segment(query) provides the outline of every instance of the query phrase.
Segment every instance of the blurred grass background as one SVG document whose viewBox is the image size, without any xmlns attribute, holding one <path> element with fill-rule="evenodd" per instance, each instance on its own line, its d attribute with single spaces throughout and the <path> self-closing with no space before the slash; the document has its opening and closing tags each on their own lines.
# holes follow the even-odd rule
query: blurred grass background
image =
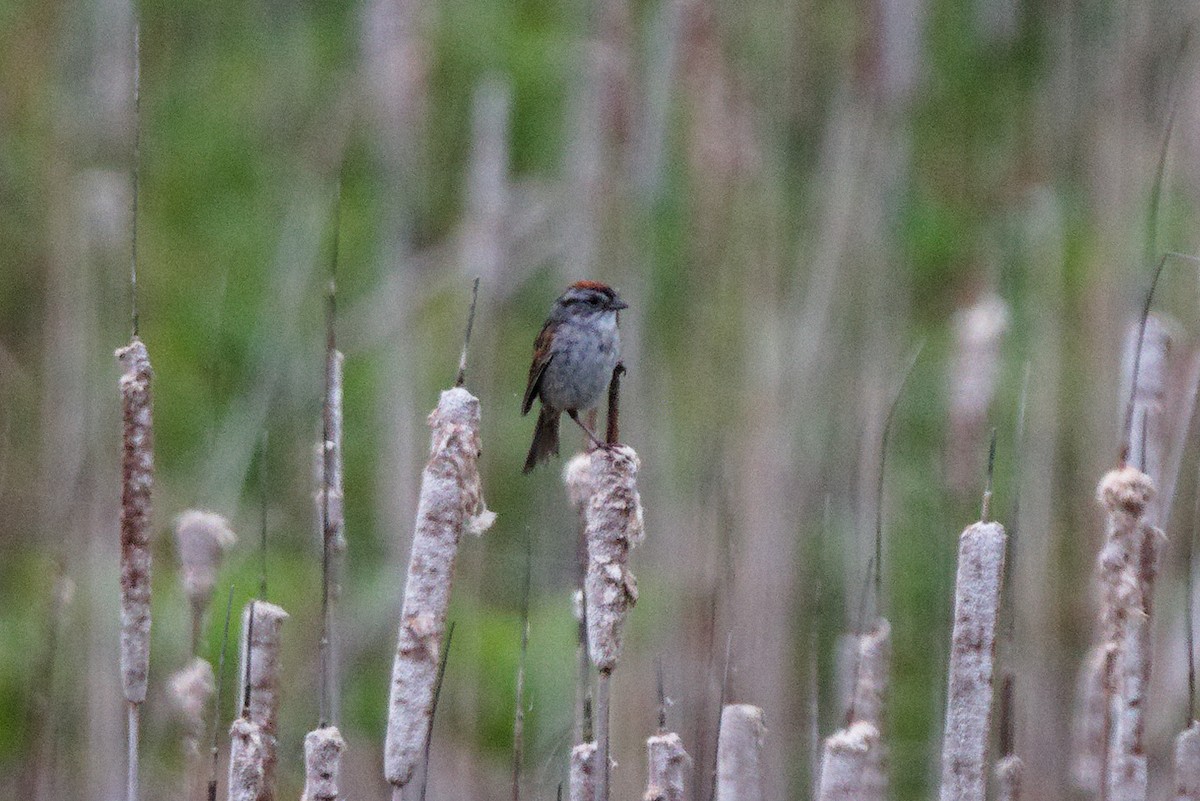
<svg viewBox="0 0 1200 801">
<path fill-rule="evenodd" d="M 525 797 L 551 798 L 564 775 L 573 707 L 575 526 L 554 468 L 519 475 L 533 422 L 517 415 L 533 339 L 554 296 L 575 277 L 609 281 L 627 298 L 623 437 L 641 453 L 648 542 L 633 558 L 642 593 L 614 690 L 615 790 L 640 794 L 643 739 L 654 727 L 654 661 L 663 660 L 672 723 L 695 758 L 697 798 L 708 797 L 726 639 L 732 644 L 727 697 L 766 707 L 772 797 L 809 798 L 812 735 L 838 726 L 838 636 L 854 626 L 876 515 L 874 490 L 884 409 L 913 345 L 927 342 L 898 408 L 885 491 L 884 609 L 896 633 L 889 736 L 894 798 L 928 798 L 936 781 L 956 534 L 977 516 L 989 426 L 999 427 L 996 508 L 1003 523 L 1022 488 L 1015 644 L 1003 657 L 1018 674 L 1018 749 L 1030 765 L 1030 797 L 1064 798 L 1072 676 L 1089 634 L 1087 579 L 1101 527 L 1090 495 L 1118 449 L 1120 340 L 1148 284 L 1146 214 L 1172 96 L 1179 101 L 1157 233 L 1159 247 L 1194 252 L 1200 166 L 1200 90 L 1195 53 L 1180 47 L 1193 3 L 1024 3 L 1017 0 L 801 0 L 720 5 L 707 0 L 248 2 L 151 2 L 138 6 L 142 47 L 139 255 L 141 330 L 154 363 L 157 463 L 152 683 L 143 754 L 147 798 L 174 794 L 182 761 L 164 681 L 187 657 L 187 620 L 169 527 L 176 513 L 197 505 L 228 514 L 242 537 L 223 574 L 239 605 L 256 590 L 259 506 L 267 507 L 270 598 L 288 608 L 280 797 L 300 794 L 302 733 L 314 725 L 320 566 L 312 510 L 312 449 L 320 429 L 323 306 L 339 179 L 338 332 L 346 357 L 347 646 L 342 727 L 349 741 L 347 798 L 387 798 L 380 760 L 390 658 L 427 431 L 423 419 L 453 378 L 472 277 L 483 278 L 467 386 L 482 399 L 485 493 L 500 522 L 481 540 L 464 542 L 453 598 L 456 634 L 435 734 L 430 799 L 506 796 L 524 552 L 534 553 Z M 123 718 L 117 679 L 117 372 L 111 351 L 127 340 L 133 6 L 123 0 L 12 1 L 0 7 L 0 635 L 0 787 L 13 792 L 32 771 L 44 777 L 35 798 L 115 798 L 121 793 Z M 1161 663 L 1152 708 L 1153 772 L 1162 782 L 1166 737 L 1183 722 L 1178 586 L 1163 581 Z M 1198 291 L 1192 267 L 1169 266 L 1158 304 L 1177 319 L 1178 354 L 1193 348 Z M 983 302 L 1004 319 L 975 351 L 957 313 Z M 60 619 L 49 613 L 59 570 L 76 588 Z M 1015 442 L 1016 408 L 1029 369 L 1027 442 Z M 270 431 L 266 488 L 256 486 L 261 431 Z M 963 413 L 952 393 L 990 375 Z M 202 652 L 214 659 L 220 635 L 216 611 Z M 1180 494 L 1191 498 L 1192 458 Z"/>
</svg>

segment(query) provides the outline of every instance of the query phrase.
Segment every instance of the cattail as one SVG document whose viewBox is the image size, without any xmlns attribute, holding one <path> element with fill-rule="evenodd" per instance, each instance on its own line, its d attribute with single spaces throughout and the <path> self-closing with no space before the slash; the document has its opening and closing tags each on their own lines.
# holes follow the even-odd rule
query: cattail
<svg viewBox="0 0 1200 801">
<path fill-rule="evenodd" d="M 883 715 L 890 672 L 890 625 L 886 618 L 879 617 L 870 631 L 856 638 L 851 696 L 848 703 L 847 726 L 827 738 L 823 747 L 818 796 L 823 801 L 854 799 L 858 801 L 883 801 L 887 793 L 887 750 L 881 736 Z"/>
<path fill-rule="evenodd" d="M 647 738 L 648 772 L 647 789 L 643 801 L 685 801 L 685 774 L 692 761 L 684 748 L 680 737 L 675 732 L 663 732 Z"/>
<path fill-rule="evenodd" d="M 277 747 L 280 680 L 280 639 L 282 623 L 289 616 L 280 606 L 257 599 L 249 605 L 243 615 L 242 650 L 242 679 L 241 696 L 248 699 L 244 717 L 257 727 L 262 755 L 262 778 L 258 801 L 271 801 L 274 797 L 274 776 L 277 759 Z"/>
<path fill-rule="evenodd" d="M 764 737 L 766 732 L 762 710 L 758 707 L 746 704 L 731 704 L 724 706 L 721 716 L 717 760 L 717 801 L 764 801 L 762 754 Z"/>
<path fill-rule="evenodd" d="M 1200 801 L 1200 722 L 1194 721 L 1176 737 L 1174 752 L 1174 767 L 1175 801 Z"/>
<path fill-rule="evenodd" d="M 569 801 L 595 801 L 596 797 L 598 766 L 598 747 L 596 742 L 588 741 L 577 745 L 571 750 L 569 777 Z"/>
<path fill-rule="evenodd" d="M 819 801 L 861 801 L 886 798 L 887 784 L 880 732 L 875 723 L 865 720 L 851 722 L 847 728 L 838 731 L 825 740 L 818 794 Z"/>
<path fill-rule="evenodd" d="M 995 770 L 997 793 L 997 801 L 1020 801 L 1022 794 L 1022 785 L 1024 770 L 1024 764 L 1020 757 L 1013 754 L 1009 754 L 998 761 Z"/>
<path fill-rule="evenodd" d="M 981 521 L 968 526 L 960 537 L 956 586 L 955 613 L 949 672 L 949 686 L 942 756 L 942 779 L 940 797 L 943 801 L 985 801 L 986 765 L 992 706 L 995 645 L 1006 545 L 1005 529 L 998 523 Z"/>
<path fill-rule="evenodd" d="M 317 528 L 322 551 L 323 583 L 322 615 L 323 619 L 320 688 L 322 725 L 340 720 L 340 647 L 337 606 L 341 596 L 341 579 L 346 549 L 344 505 L 343 438 L 343 354 L 333 346 L 333 296 L 330 292 L 329 338 L 326 363 L 326 396 L 323 413 L 323 438 L 317 448 L 315 505 Z"/>
<path fill-rule="evenodd" d="M 411 780 L 421 761 L 430 724 L 440 650 L 445 629 L 455 557 L 463 530 L 479 536 L 491 526 L 496 516 L 485 505 L 476 464 L 480 450 L 479 427 L 480 401 L 460 386 L 444 391 L 429 421 L 432 428 L 431 456 L 424 471 L 391 684 L 385 754 L 385 777 L 394 787 L 394 795 Z"/>
<path fill-rule="evenodd" d="M 145 344 L 136 336 L 136 310 L 134 335 L 129 345 L 117 350 L 116 356 L 123 373 L 119 380 L 123 425 L 122 482 L 120 521 L 121 567 L 120 585 L 121 589 L 120 663 L 123 692 L 128 704 L 127 745 L 127 800 L 136 801 L 139 795 L 139 746 L 140 708 L 146 697 L 150 649 L 151 609 L 151 557 L 150 542 L 151 494 L 153 482 L 153 438 L 151 385 L 152 371 Z"/>
<path fill-rule="evenodd" d="M 195 657 L 190 663 L 172 676 L 169 683 L 171 696 L 177 709 L 184 731 L 183 738 L 184 754 L 187 765 L 184 798 L 192 798 L 192 787 L 202 769 L 200 744 L 205 732 L 204 714 L 215 689 L 214 677 L 211 664 L 206 660 Z"/>
<path fill-rule="evenodd" d="M 245 717 L 240 717 L 234 720 L 230 730 L 231 739 L 229 765 L 228 801 L 258 801 L 266 790 L 266 749 L 265 738 L 260 726 Z"/>
<path fill-rule="evenodd" d="M 119 382 L 122 404 L 123 426 L 122 492 L 120 517 L 122 606 L 121 611 L 121 671 L 124 696 L 130 703 L 139 704 L 146 699 L 151 621 L 151 554 L 149 541 L 153 476 L 153 445 L 151 385 L 152 372 L 147 350 L 142 341 L 135 337 L 128 345 L 117 350 L 116 355 L 123 372 Z"/>
<path fill-rule="evenodd" d="M 340 774 L 342 755 L 345 748 L 345 742 L 337 728 L 331 726 L 310 731 L 306 736 L 304 745 L 305 751 L 306 779 L 303 801 L 336 801 L 340 796 Z"/>
<path fill-rule="evenodd" d="M 182 571 L 182 581 L 184 592 L 190 602 L 192 618 L 192 650 L 194 654 L 197 649 L 204 615 L 210 602 L 217 575 L 224 554 L 237 540 L 226 519 L 219 514 L 198 510 L 188 510 L 181 514 L 175 523 L 175 539 Z"/>
<path fill-rule="evenodd" d="M 1145 517 L 1155 494 L 1149 475 L 1126 465 L 1105 475 L 1098 488 L 1096 496 L 1107 512 L 1107 538 L 1100 554 L 1098 571 L 1102 597 L 1101 621 L 1107 655 L 1104 677 L 1109 724 L 1104 729 L 1109 732 L 1105 782 L 1109 801 L 1145 800 L 1147 788 L 1146 757 L 1143 744 L 1145 691 L 1150 672 L 1150 599 L 1156 572 L 1161 532 L 1146 523 Z"/>
<path fill-rule="evenodd" d="M 627 565 L 629 550 L 644 539 L 642 508 L 636 482 L 639 461 L 635 452 L 626 445 L 594 450 L 585 456 L 592 489 L 586 511 L 586 534 L 588 553 L 588 566 L 585 582 L 585 597 L 590 658 L 601 672 L 611 672 L 616 666 L 622 647 L 622 631 L 625 615 L 637 600 L 636 582 Z M 587 480 L 572 474 L 566 477 L 567 486 L 582 485 Z M 582 471 L 584 464 L 573 461 L 567 467 Z"/>
</svg>

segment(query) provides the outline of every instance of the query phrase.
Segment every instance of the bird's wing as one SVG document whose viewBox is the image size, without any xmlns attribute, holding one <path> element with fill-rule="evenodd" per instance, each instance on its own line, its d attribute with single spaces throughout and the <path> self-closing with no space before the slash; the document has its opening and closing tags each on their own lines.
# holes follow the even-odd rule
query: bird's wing
<svg viewBox="0 0 1200 801">
<path fill-rule="evenodd" d="M 537 395 L 542 377 L 553 356 L 551 351 L 552 329 L 549 321 L 542 328 L 535 341 L 533 360 L 529 372 L 528 381 L 522 404 L 521 412 L 523 416 L 529 412 L 534 399 Z"/>
</svg>

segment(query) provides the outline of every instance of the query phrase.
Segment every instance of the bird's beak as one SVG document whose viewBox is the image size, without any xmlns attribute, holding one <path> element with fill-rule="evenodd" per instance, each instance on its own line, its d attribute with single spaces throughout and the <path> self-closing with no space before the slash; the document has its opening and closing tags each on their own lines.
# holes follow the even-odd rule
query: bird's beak
<svg viewBox="0 0 1200 801">
<path fill-rule="evenodd" d="M 613 299 L 608 306 L 609 310 L 617 311 L 629 308 L 630 305 L 619 299 Z"/>
</svg>

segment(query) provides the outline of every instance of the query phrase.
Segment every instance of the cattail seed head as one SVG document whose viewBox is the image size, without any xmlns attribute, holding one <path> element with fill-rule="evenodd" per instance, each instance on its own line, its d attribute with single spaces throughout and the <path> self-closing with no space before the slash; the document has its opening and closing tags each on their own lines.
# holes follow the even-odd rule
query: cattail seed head
<svg viewBox="0 0 1200 801">
<path fill-rule="evenodd" d="M 882 720 L 890 671 L 890 643 L 891 631 L 889 622 L 884 618 L 879 618 L 872 630 L 858 637 L 856 679 L 851 704 L 854 721 L 868 720 L 882 730 Z"/>
<path fill-rule="evenodd" d="M 686 798 L 685 787 L 685 775 L 691 764 L 691 759 L 684 748 L 680 737 L 674 731 L 652 736 L 647 740 L 648 772 L 647 788 L 643 801 L 682 801 Z"/>
<path fill-rule="evenodd" d="M 598 745 L 594 742 L 585 742 L 577 745 L 571 750 L 569 772 L 569 801 L 595 801 L 596 795 L 598 764 Z"/>
<path fill-rule="evenodd" d="M 836 732 L 825 740 L 818 794 L 819 801 L 882 801 L 886 796 L 886 779 L 883 746 L 879 730 L 873 722 L 865 720 L 852 722 L 847 728 Z"/>
<path fill-rule="evenodd" d="M 340 795 L 339 785 L 342 756 L 345 748 L 345 742 L 336 727 L 326 727 L 311 731 L 306 735 L 304 746 L 305 750 L 306 780 L 303 801 L 336 801 Z"/>
<path fill-rule="evenodd" d="M 480 404 L 467 390 L 457 387 L 443 392 L 429 422 L 432 428 L 431 455 L 423 473 L 420 497 L 390 688 L 388 725 L 385 746 L 385 778 L 397 788 L 408 784 L 422 760 L 432 715 L 438 663 L 444 635 L 455 560 L 460 537 L 465 531 L 479 536 L 493 524 L 496 515 L 485 507 L 478 471 Z"/>
<path fill-rule="evenodd" d="M 1191 720 L 1190 725 L 1176 737 L 1174 749 L 1174 773 L 1175 801 L 1200 801 L 1200 723 Z"/>
<path fill-rule="evenodd" d="M 152 373 L 147 350 L 141 340 L 135 337 L 128 345 L 115 351 L 123 373 L 119 379 L 123 424 L 122 484 L 120 523 L 121 561 L 121 671 L 124 696 L 129 702 L 140 703 L 145 700 L 148 676 L 151 618 L 151 553 L 149 540 L 151 520 L 151 494 L 154 470 L 151 383 Z"/>
<path fill-rule="evenodd" d="M 717 761 L 718 760 L 716 801 L 764 801 L 762 750 L 766 731 L 762 709 L 748 704 L 732 704 L 724 707 L 721 717 Z"/>
<path fill-rule="evenodd" d="M 1141 516 L 1154 496 L 1154 488 L 1150 477 L 1134 467 L 1126 466 L 1109 472 L 1103 477 L 1097 489 L 1097 499 L 1109 513 L 1137 516 Z"/>
<path fill-rule="evenodd" d="M 942 779 L 940 797 L 942 801 L 979 801 L 985 794 L 987 748 L 991 722 L 996 634 L 1004 566 L 1006 539 L 1004 528 L 996 522 L 979 522 L 966 527 L 960 539 L 955 599 L 955 614 L 950 661 L 948 696 L 942 755 Z"/>
<path fill-rule="evenodd" d="M 225 517 L 216 513 L 199 510 L 187 510 L 179 516 L 175 525 L 175 538 L 182 570 L 182 580 L 184 591 L 195 609 L 204 610 L 209 603 L 223 556 L 236 543 L 236 537 Z"/>
<path fill-rule="evenodd" d="M 258 801 L 271 801 L 274 797 L 274 776 L 277 759 L 277 736 L 280 701 L 281 653 L 281 625 L 288 617 L 287 612 L 275 604 L 259 600 L 249 604 L 243 614 L 242 645 L 242 684 L 240 697 L 246 698 L 246 660 L 249 659 L 249 705 L 245 714 L 258 729 L 262 750 L 263 778 Z M 247 637 L 252 633 L 253 640 L 247 643 Z M 253 610 L 253 626 L 249 624 Z"/>
<path fill-rule="evenodd" d="M 209 706 L 215 687 L 213 670 L 209 661 L 195 657 L 190 663 L 172 675 L 169 684 L 171 697 L 179 713 L 187 737 L 198 744 L 205 731 L 204 715 Z"/>
<path fill-rule="evenodd" d="M 230 744 L 228 794 L 228 801 L 258 801 L 265 790 L 266 776 L 264 737 L 259 726 L 246 718 L 240 717 L 234 720 L 230 730 Z"/>
<path fill-rule="evenodd" d="M 997 801 L 1020 801 L 1023 787 L 1024 765 L 1023 761 L 1015 755 L 1011 754 L 999 760 L 995 770 L 997 790 Z"/>
<path fill-rule="evenodd" d="M 588 564 L 585 579 L 585 593 L 589 655 L 599 670 L 608 671 L 614 669 L 621 654 L 624 617 L 637 601 L 636 581 L 628 566 L 628 551 L 644 539 L 643 513 L 636 482 L 639 461 L 635 452 L 627 446 L 613 446 L 588 452 L 591 492 L 585 509 L 585 533 L 588 555 Z M 584 484 L 582 462 L 566 476 L 568 486 Z"/>
</svg>

